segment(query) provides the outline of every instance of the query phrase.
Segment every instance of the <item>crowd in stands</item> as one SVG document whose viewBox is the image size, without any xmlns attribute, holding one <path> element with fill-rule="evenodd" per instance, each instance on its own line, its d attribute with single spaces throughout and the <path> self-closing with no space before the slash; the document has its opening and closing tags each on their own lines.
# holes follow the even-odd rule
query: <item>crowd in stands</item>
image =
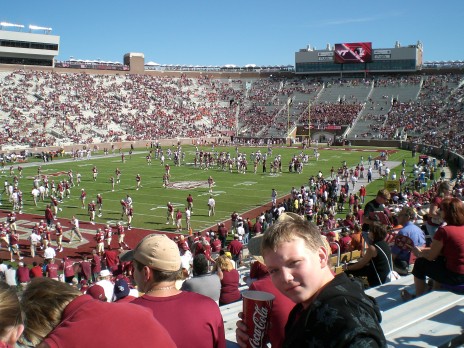
<svg viewBox="0 0 464 348">
<path fill-rule="evenodd" d="M 403 128 L 409 139 L 413 139 L 422 143 L 450 149 L 458 153 L 462 154 L 462 135 L 459 130 L 462 123 L 462 114 L 464 110 L 462 99 L 464 92 L 462 88 L 458 88 L 459 84 L 462 80 L 462 75 L 437 75 L 424 77 L 419 96 L 417 100 L 399 101 L 394 100 L 386 117 L 378 117 L 382 123 L 370 125 L 374 132 L 379 132 L 381 137 L 385 139 L 390 139 L 396 137 L 398 129 Z"/>
<path fill-rule="evenodd" d="M 176 78 L 145 75 L 113 74 L 101 75 L 31 71 L 20 70 L 4 75 L 0 88 L 0 122 L 2 129 L 0 136 L 2 143 L 12 145 L 44 146 L 71 143 L 91 143 L 158 139 L 163 138 L 217 136 L 234 133 L 249 136 L 285 136 L 288 127 L 287 112 L 287 101 L 297 98 L 291 105 L 290 127 L 307 123 L 307 102 L 297 99 L 304 95 L 313 96 L 325 86 L 340 85 L 353 87 L 367 86 L 374 82 L 374 88 L 420 85 L 420 96 L 414 100 L 395 100 L 394 95 L 385 97 L 387 117 L 364 114 L 363 119 L 378 119 L 376 123 L 370 125 L 373 133 L 379 134 L 381 138 L 390 139 L 406 134 L 418 141 L 430 141 L 435 146 L 443 146 L 461 153 L 463 136 L 457 127 L 451 127 L 461 123 L 463 89 L 458 87 L 463 75 L 445 75 L 386 77 L 358 79 L 328 79 L 300 78 L 286 79 L 273 77 L 250 80 L 232 79 L 214 79 L 207 75 L 197 78 L 190 78 L 185 75 Z M 314 102 L 311 106 L 311 121 L 316 128 L 332 125 L 352 125 L 366 101 L 366 108 L 377 106 L 382 100 L 364 100 L 348 97 L 339 103 L 331 104 Z"/>
</svg>

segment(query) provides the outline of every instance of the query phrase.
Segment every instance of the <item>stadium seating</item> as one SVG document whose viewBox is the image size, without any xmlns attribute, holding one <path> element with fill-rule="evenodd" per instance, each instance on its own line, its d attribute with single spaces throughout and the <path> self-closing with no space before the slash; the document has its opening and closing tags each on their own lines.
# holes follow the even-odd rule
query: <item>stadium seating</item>
<svg viewBox="0 0 464 348">
<path fill-rule="evenodd" d="M 411 139 L 450 149 L 460 154 L 464 152 L 464 138 L 462 114 L 463 74 L 440 75 L 386 76 L 369 79 L 310 78 L 304 77 L 285 78 L 281 77 L 258 78 L 213 78 L 205 74 L 198 78 L 142 75 L 59 73 L 48 71 L 19 71 L 0 71 L 0 124 L 2 128 L 0 139 L 5 146 L 27 146 L 32 147 L 157 139 L 180 137 L 200 137 L 233 134 L 247 137 L 286 138 L 288 130 L 299 124 L 307 125 L 308 119 L 308 103 L 311 99 L 311 124 L 316 128 L 334 125 L 352 126 L 346 134 L 347 138 Z"/>
</svg>

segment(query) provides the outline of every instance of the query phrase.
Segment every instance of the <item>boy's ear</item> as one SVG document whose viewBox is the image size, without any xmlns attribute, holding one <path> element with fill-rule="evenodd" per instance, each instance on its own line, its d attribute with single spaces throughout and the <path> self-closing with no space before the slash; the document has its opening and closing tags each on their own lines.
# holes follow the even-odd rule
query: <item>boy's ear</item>
<svg viewBox="0 0 464 348">
<path fill-rule="evenodd" d="M 328 266 L 328 262 L 329 254 L 327 248 L 323 246 L 320 246 L 318 250 L 318 255 L 321 267 L 322 268 L 324 268 Z"/>
</svg>

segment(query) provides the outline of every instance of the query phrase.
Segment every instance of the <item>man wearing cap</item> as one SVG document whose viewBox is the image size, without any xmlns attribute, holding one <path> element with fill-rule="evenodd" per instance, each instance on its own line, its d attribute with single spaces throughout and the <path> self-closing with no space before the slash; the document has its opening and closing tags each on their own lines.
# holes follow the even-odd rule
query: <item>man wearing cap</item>
<svg viewBox="0 0 464 348">
<path fill-rule="evenodd" d="M 112 274 L 108 269 L 105 269 L 100 271 L 99 277 L 100 279 L 96 284 L 101 286 L 104 290 L 105 291 L 106 299 L 107 302 L 111 302 L 113 298 L 114 292 L 114 284 L 110 281 Z"/>
<path fill-rule="evenodd" d="M 130 295 L 130 289 L 128 283 L 123 279 L 117 279 L 114 286 L 114 295 L 113 302 L 123 303 L 125 302 L 129 302 L 133 301 L 136 297 Z"/>
<path fill-rule="evenodd" d="M 103 287 L 97 284 L 95 284 L 93 285 L 87 289 L 86 294 L 90 295 L 90 296 L 99 301 L 106 302 L 108 302 L 106 297 L 105 292 Z"/>
<path fill-rule="evenodd" d="M 372 220 L 371 213 L 381 212 L 385 213 L 386 211 L 385 206 L 388 202 L 390 198 L 390 194 L 388 190 L 384 189 L 380 189 L 375 198 L 367 203 L 364 209 L 363 222 L 362 228 L 363 232 L 368 232 L 369 228 L 376 220 Z"/>
<path fill-rule="evenodd" d="M 396 238 L 400 239 L 402 236 L 406 236 L 412 241 L 413 245 L 408 247 L 402 248 L 396 243 L 391 248 L 394 267 L 397 272 L 404 275 L 408 275 L 408 268 L 410 263 L 414 263 L 415 259 L 411 251 L 414 247 L 424 247 L 426 243 L 425 239 L 425 235 L 421 228 L 414 224 L 414 220 L 416 219 L 416 211 L 411 207 L 404 207 L 398 214 L 398 221 L 403 227 L 398 233 Z"/>
<path fill-rule="evenodd" d="M 177 290 L 175 286 L 176 279 L 178 278 L 181 266 L 181 260 L 177 244 L 165 235 L 152 234 L 144 238 L 135 248 L 121 256 L 122 261 L 134 261 L 134 278 L 138 286 L 139 291 L 146 294 L 130 303 L 150 308 L 154 316 L 167 330 L 179 348 L 189 348 L 194 344 L 196 348 L 209 348 L 213 347 L 222 348 L 226 346 L 223 320 L 217 304 L 210 298 L 196 293 Z"/>
<path fill-rule="evenodd" d="M 18 281 L 20 285 L 24 288 L 25 288 L 30 281 L 30 272 L 28 267 L 21 261 L 18 264 L 17 275 Z"/>
</svg>

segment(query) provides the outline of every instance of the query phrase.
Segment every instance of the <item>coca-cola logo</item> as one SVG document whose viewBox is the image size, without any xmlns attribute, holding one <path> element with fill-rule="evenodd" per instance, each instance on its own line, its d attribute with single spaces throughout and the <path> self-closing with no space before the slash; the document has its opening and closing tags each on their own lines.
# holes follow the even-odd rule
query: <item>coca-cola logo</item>
<svg viewBox="0 0 464 348">
<path fill-rule="evenodd" d="M 269 310 L 266 306 L 260 307 L 256 304 L 255 305 L 254 312 L 252 318 L 254 326 L 254 331 L 252 336 L 249 340 L 249 343 L 252 348 L 259 348 L 263 347 L 263 342 L 266 332 Z"/>
</svg>

